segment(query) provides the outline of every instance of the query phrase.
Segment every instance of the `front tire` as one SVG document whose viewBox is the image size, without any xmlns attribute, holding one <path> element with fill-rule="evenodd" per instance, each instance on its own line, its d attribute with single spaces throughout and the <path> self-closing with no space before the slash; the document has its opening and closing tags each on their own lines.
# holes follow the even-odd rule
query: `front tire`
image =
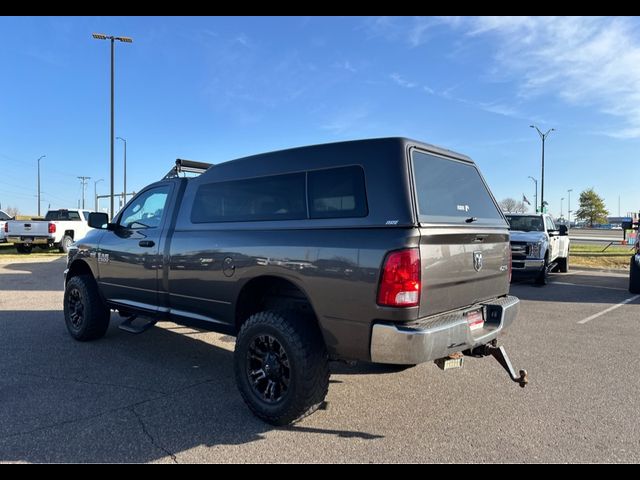
<svg viewBox="0 0 640 480">
<path fill-rule="evenodd" d="M 629 289 L 630 293 L 639 294 L 640 292 L 640 267 L 636 259 L 635 255 L 631 257 L 630 266 Z"/>
<path fill-rule="evenodd" d="M 77 341 L 89 341 L 98 339 L 104 336 L 109 326 L 110 311 L 104 304 L 99 294 L 97 285 L 93 277 L 89 275 L 79 275 L 70 279 L 67 283 L 64 296 L 64 313 L 66 326 L 71 336 Z"/>
<path fill-rule="evenodd" d="M 548 256 L 545 256 L 543 268 L 541 270 L 537 275 L 535 280 L 535 284 L 538 285 L 542 286 L 547 285 L 548 281 L 548 271 L 549 263 Z"/>
<path fill-rule="evenodd" d="M 243 324 L 237 338 L 234 356 L 234 367 L 237 384 L 244 401 L 256 416 L 268 423 L 280 426 L 295 422 L 317 410 L 323 403 L 328 391 L 329 379 L 328 357 L 320 331 L 313 320 L 296 312 L 265 311 L 253 315 Z"/>
</svg>

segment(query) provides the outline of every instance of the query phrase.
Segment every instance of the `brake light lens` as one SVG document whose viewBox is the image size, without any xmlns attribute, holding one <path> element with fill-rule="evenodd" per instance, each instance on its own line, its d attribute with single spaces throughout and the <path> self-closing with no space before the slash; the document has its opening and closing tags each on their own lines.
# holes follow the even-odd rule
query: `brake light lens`
<svg viewBox="0 0 640 480">
<path fill-rule="evenodd" d="M 378 292 L 377 303 L 382 306 L 401 307 L 409 307 L 418 306 L 420 302 L 421 282 L 420 272 L 421 268 L 420 255 L 418 248 L 412 248 L 403 250 L 391 252 L 386 257 L 383 268 L 381 281 Z"/>
<path fill-rule="evenodd" d="M 48 232 L 49 234 L 53 234 L 56 233 L 56 225 L 53 223 L 49 223 L 48 226 Z"/>
<path fill-rule="evenodd" d="M 7 233 L 9 232 L 9 225 L 7 221 L 4 225 L 4 232 Z"/>
</svg>

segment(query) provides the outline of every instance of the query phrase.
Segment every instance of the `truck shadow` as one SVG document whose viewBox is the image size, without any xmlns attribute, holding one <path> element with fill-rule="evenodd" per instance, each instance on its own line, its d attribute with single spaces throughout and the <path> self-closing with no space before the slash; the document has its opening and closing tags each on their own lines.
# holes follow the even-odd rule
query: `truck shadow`
<svg viewBox="0 0 640 480">
<path fill-rule="evenodd" d="M 321 416 L 332 412 L 315 413 L 313 424 L 328 423 L 332 428 L 315 427 L 304 421 L 291 427 L 277 428 L 262 422 L 251 414 L 237 391 L 233 372 L 232 345 L 201 332 L 155 328 L 143 335 L 133 336 L 120 331 L 113 324 L 104 340 L 87 343 L 74 342 L 67 334 L 60 310 L 46 311 L 0 311 L 0 462 L 142 462 L 176 460 L 176 455 L 187 451 L 187 461 L 228 461 L 231 454 L 242 455 L 225 451 L 224 446 L 236 446 L 267 440 L 268 433 L 277 429 L 282 434 L 268 440 L 275 451 L 295 443 L 298 436 L 320 435 L 371 440 L 383 438 L 373 433 L 338 429 Z M 265 453 L 263 457 L 235 457 L 236 461 L 287 461 L 281 457 Z"/>
<path fill-rule="evenodd" d="M 66 263 L 66 257 L 55 258 L 51 257 L 56 259 L 46 262 L 41 261 L 27 262 L 13 262 L 0 264 L 1 273 L 0 274 L 0 291 L 12 290 L 29 291 L 63 291 L 63 274 Z"/>
</svg>

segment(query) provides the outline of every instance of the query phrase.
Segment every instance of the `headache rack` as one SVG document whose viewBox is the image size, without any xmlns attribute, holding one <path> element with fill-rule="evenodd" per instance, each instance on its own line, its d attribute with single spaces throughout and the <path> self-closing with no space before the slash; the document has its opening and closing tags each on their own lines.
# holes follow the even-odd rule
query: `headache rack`
<svg viewBox="0 0 640 480">
<path fill-rule="evenodd" d="M 190 173 L 201 174 L 213 165 L 208 163 L 189 160 L 181 159 L 176 159 L 174 167 L 165 175 L 164 179 L 176 178 L 182 173 Z"/>
</svg>

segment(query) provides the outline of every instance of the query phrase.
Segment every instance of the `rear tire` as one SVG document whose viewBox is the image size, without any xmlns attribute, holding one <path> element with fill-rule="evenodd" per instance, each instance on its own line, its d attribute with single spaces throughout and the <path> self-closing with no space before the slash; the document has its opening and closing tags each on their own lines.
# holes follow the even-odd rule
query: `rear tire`
<svg viewBox="0 0 640 480">
<path fill-rule="evenodd" d="M 33 251 L 33 247 L 32 245 L 20 244 L 16 244 L 16 249 L 18 253 L 23 254 L 29 254 Z"/>
<path fill-rule="evenodd" d="M 105 306 L 99 294 L 97 285 L 92 275 L 79 275 L 70 279 L 67 283 L 64 296 L 64 315 L 67 328 L 71 336 L 78 341 L 89 341 L 98 339 L 104 336 L 109 326 L 110 310 Z"/>
<path fill-rule="evenodd" d="M 558 265 L 557 266 L 557 271 L 561 273 L 568 273 L 569 271 L 569 254 L 567 254 L 567 257 L 563 258 L 558 258 L 557 261 Z"/>
<path fill-rule="evenodd" d="M 313 319 L 292 311 L 283 312 L 265 311 L 253 315 L 243 324 L 237 337 L 234 358 L 234 368 L 238 388 L 246 404 L 256 416 L 268 423 L 281 426 L 295 422 L 316 411 L 323 403 L 328 391 L 329 381 L 328 357 L 321 334 Z"/>
<path fill-rule="evenodd" d="M 73 238 L 67 235 L 65 235 L 62 240 L 60 244 L 59 251 L 61 253 L 68 253 L 69 249 L 73 243 Z"/>
<path fill-rule="evenodd" d="M 629 289 L 630 293 L 640 294 L 640 267 L 636 261 L 636 257 L 635 255 L 631 257 L 630 266 Z"/>
</svg>

